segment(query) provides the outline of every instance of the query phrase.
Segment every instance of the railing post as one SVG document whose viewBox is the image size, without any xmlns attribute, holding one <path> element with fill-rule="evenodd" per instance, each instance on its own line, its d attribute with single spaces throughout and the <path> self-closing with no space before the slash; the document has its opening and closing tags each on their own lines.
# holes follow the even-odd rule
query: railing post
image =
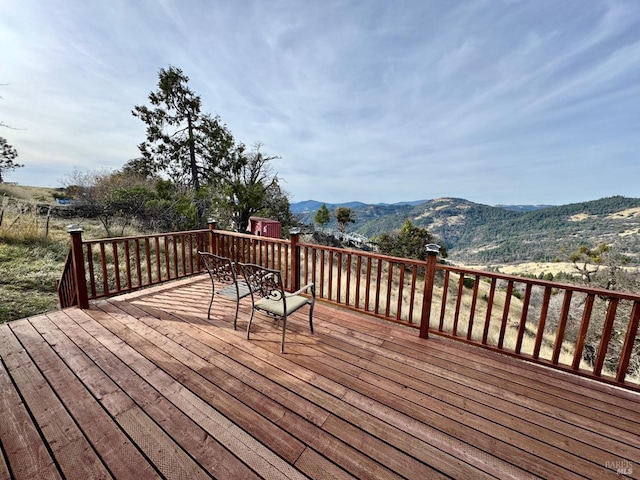
<svg viewBox="0 0 640 480">
<path fill-rule="evenodd" d="M 208 219 L 209 235 L 209 247 L 210 253 L 218 254 L 217 237 L 214 232 L 217 227 L 217 223 L 215 219 L 210 218 Z"/>
<path fill-rule="evenodd" d="M 86 282 L 84 258 L 83 253 L 82 234 L 83 230 L 80 225 L 75 224 L 67 226 L 67 231 L 71 237 L 71 243 L 72 261 L 74 281 L 76 285 L 76 294 L 77 304 L 79 308 L 86 309 L 89 307 L 87 286 Z"/>
<path fill-rule="evenodd" d="M 300 250 L 298 246 L 299 237 L 300 229 L 296 228 L 290 228 L 290 237 L 291 255 L 290 253 L 291 269 L 290 267 L 292 281 L 291 282 L 292 291 L 297 291 L 300 287 Z"/>
<path fill-rule="evenodd" d="M 435 244 L 427 244 L 426 249 L 427 253 L 425 279 L 425 285 L 423 295 L 423 304 L 419 337 L 427 340 L 429 327 L 434 284 L 436 267 L 437 255 L 439 252 L 440 246 Z"/>
</svg>

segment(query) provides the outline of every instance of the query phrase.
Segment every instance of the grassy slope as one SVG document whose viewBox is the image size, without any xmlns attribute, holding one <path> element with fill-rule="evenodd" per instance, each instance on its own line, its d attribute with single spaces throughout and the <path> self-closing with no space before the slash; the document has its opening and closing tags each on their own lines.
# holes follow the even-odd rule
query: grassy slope
<svg viewBox="0 0 640 480">
<path fill-rule="evenodd" d="M 64 228 L 68 221 L 52 220 L 49 226 L 48 236 L 45 236 L 46 226 L 44 218 L 27 211 L 25 207 L 40 203 L 55 203 L 52 194 L 56 189 L 0 184 L 0 210 L 5 210 L 0 231 L 0 322 L 22 318 L 57 309 L 58 304 L 56 290 L 56 281 L 62 271 L 68 248 L 68 237 Z"/>
<path fill-rule="evenodd" d="M 0 322 L 22 318 L 57 309 L 58 304 L 56 289 L 56 282 L 62 270 L 66 256 L 67 245 L 63 243 L 39 241 L 25 243 L 21 242 L 13 243 L 0 238 L 0 299 Z"/>
</svg>

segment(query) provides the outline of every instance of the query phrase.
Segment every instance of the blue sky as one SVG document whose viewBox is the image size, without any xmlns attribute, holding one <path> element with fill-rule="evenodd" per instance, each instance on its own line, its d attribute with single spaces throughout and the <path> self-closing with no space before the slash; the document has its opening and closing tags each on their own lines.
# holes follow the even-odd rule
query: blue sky
<svg viewBox="0 0 640 480">
<path fill-rule="evenodd" d="M 282 157 L 272 162 L 293 202 L 311 199 L 333 203 L 356 200 L 370 203 L 453 197 L 489 204 L 564 204 L 615 195 L 640 197 L 640 0 L 482 0 L 454 1 L 432 0 L 154 0 L 2 0 L 0 8 L 0 120 L 16 129 L 1 128 L 0 134 L 17 148 L 24 167 L 9 174 L 5 180 L 40 186 L 61 186 L 72 170 L 116 169 L 138 154 L 137 145 L 144 140 L 144 124 L 130 113 L 135 105 L 146 104 L 148 93 L 156 88 L 159 68 L 179 66 L 190 79 L 189 85 L 202 99 L 204 112 L 220 115 L 237 140 L 246 144 L 263 143 L 262 152 Z"/>
</svg>

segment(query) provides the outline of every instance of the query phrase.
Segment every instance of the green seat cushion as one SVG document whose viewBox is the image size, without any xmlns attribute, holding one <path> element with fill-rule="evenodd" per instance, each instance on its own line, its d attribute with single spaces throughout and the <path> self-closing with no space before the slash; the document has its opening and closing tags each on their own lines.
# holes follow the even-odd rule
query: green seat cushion
<svg viewBox="0 0 640 480">
<path fill-rule="evenodd" d="M 247 285 L 246 281 L 242 280 L 238 280 L 238 290 L 236 290 L 236 286 L 233 284 L 231 284 L 218 291 L 217 293 L 224 296 L 229 297 L 235 300 L 239 292 L 239 297 L 240 299 L 250 294 L 250 290 L 248 285 Z"/>
<path fill-rule="evenodd" d="M 255 308 L 271 313 L 278 316 L 284 316 L 284 306 L 282 301 L 270 300 L 272 299 L 264 298 L 255 302 Z M 306 304 L 310 303 L 309 299 L 303 296 L 297 295 L 286 298 L 287 314 L 288 315 L 294 312 Z"/>
</svg>

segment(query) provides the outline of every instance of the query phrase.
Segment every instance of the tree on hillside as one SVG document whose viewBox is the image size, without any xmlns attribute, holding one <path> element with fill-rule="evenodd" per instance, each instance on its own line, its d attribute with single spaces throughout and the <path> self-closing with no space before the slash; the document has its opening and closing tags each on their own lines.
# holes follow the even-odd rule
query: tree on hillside
<svg viewBox="0 0 640 480">
<path fill-rule="evenodd" d="M 149 94 L 150 107 L 137 105 L 131 113 L 142 120 L 147 126 L 146 133 L 147 139 L 138 146 L 142 157 L 128 163 L 128 167 L 144 174 L 167 174 L 174 182 L 190 186 L 198 194 L 203 183 L 213 183 L 220 177 L 221 171 L 235 166 L 222 164 L 239 158 L 231 154 L 238 149 L 230 132 L 218 116 L 214 117 L 201 111 L 201 99 L 187 86 L 189 79 L 179 68 L 171 66 L 166 69 L 160 69 L 158 86 L 157 90 Z M 202 215 L 202 206 L 198 208 Z"/>
<path fill-rule="evenodd" d="M 408 218 L 397 233 L 382 233 L 376 240 L 380 253 L 387 255 L 421 260 L 425 260 L 427 255 L 426 250 L 426 245 L 430 243 L 436 243 L 439 241 L 433 235 L 424 228 L 413 225 Z M 446 249 L 442 246 L 439 252 L 443 258 L 447 256 Z"/>
<path fill-rule="evenodd" d="M 351 208 L 345 207 L 338 207 L 335 211 L 335 215 L 337 223 L 339 224 L 339 228 L 340 232 L 344 234 L 346 230 L 346 223 L 355 223 L 356 219 L 355 218 L 355 214 Z"/>
<path fill-rule="evenodd" d="M 176 231 L 192 229 L 199 225 L 193 191 L 187 187 L 178 185 L 169 180 L 147 177 L 125 169 L 115 171 L 103 170 L 75 170 L 64 180 L 66 196 L 75 200 L 74 207 L 78 215 L 98 219 L 102 224 L 108 237 L 116 233 L 122 233 L 126 227 L 134 223 L 139 229 L 157 231 Z"/>
<path fill-rule="evenodd" d="M 24 166 L 15 162 L 18 156 L 18 152 L 13 146 L 9 144 L 5 138 L 0 137 L 0 184 L 4 181 L 3 173 Z"/>
<path fill-rule="evenodd" d="M 577 249 L 569 253 L 569 259 L 573 264 L 574 269 L 578 272 L 586 285 L 598 287 L 610 290 L 618 290 L 637 291 L 640 287 L 640 271 L 626 268 L 630 262 L 630 258 L 605 243 L 599 243 L 593 248 L 581 244 Z"/>
<path fill-rule="evenodd" d="M 258 213 L 259 215 L 267 218 L 276 219 L 281 223 L 284 232 L 288 231 L 289 228 L 297 224 L 297 221 L 291 211 L 290 206 L 289 193 L 284 190 L 278 182 L 266 191 L 263 207 Z"/>
<path fill-rule="evenodd" d="M 330 221 L 330 213 L 328 209 L 324 203 L 316 213 L 314 219 L 315 223 L 318 224 L 323 229 Z"/>
<path fill-rule="evenodd" d="M 123 172 L 140 174 L 148 178 L 169 179 L 177 189 L 187 188 L 180 195 L 180 210 L 190 215 L 186 208 L 189 201 L 196 206 L 196 223 L 201 224 L 206 212 L 223 224 L 233 222 L 239 230 L 245 229 L 250 216 L 262 212 L 277 213 L 279 220 L 286 222 L 291 217 L 288 199 L 285 192 L 279 187 L 279 178 L 270 170 L 270 162 L 277 157 L 268 157 L 261 152 L 259 143 L 251 153 L 246 153 L 244 144 L 236 143 L 230 132 L 217 116 L 213 117 L 201 111 L 201 99 L 188 86 L 188 77 L 178 68 L 170 66 L 159 71 L 158 89 L 149 94 L 150 106 L 135 106 L 132 114 L 140 119 L 147 125 L 145 141 L 139 145 L 141 157 L 129 161 L 124 167 Z M 158 198 L 157 206 L 166 205 L 167 198 Z"/>
<path fill-rule="evenodd" d="M 604 261 L 605 255 L 609 250 L 609 246 L 605 243 L 601 243 L 592 249 L 584 245 L 579 246 L 575 251 L 570 253 L 569 258 L 575 268 L 580 274 L 586 284 L 590 284 L 593 280 L 594 275 L 596 275 Z"/>
<path fill-rule="evenodd" d="M 233 221 L 237 230 L 242 232 L 246 230 L 250 216 L 258 215 L 278 219 L 283 225 L 292 224 L 289 201 L 286 192 L 281 188 L 277 174 L 273 172 L 271 162 L 280 157 L 264 155 L 260 150 L 262 145 L 258 142 L 248 154 L 238 153 L 238 158 L 227 170 L 222 172 L 222 183 L 210 185 L 212 202 L 217 208 L 216 216 L 223 216 L 217 220 Z"/>
<path fill-rule="evenodd" d="M 117 233 L 122 234 L 125 227 L 135 220 L 145 221 L 146 213 L 146 205 L 148 201 L 156 196 L 153 181 L 142 176 L 118 171 L 112 172 L 105 169 L 101 170 L 89 170 L 85 171 L 75 170 L 65 179 L 67 196 L 75 200 L 78 213 L 98 219 L 102 224 L 108 237 L 112 236 L 116 233 L 115 228 L 120 227 Z"/>
</svg>

